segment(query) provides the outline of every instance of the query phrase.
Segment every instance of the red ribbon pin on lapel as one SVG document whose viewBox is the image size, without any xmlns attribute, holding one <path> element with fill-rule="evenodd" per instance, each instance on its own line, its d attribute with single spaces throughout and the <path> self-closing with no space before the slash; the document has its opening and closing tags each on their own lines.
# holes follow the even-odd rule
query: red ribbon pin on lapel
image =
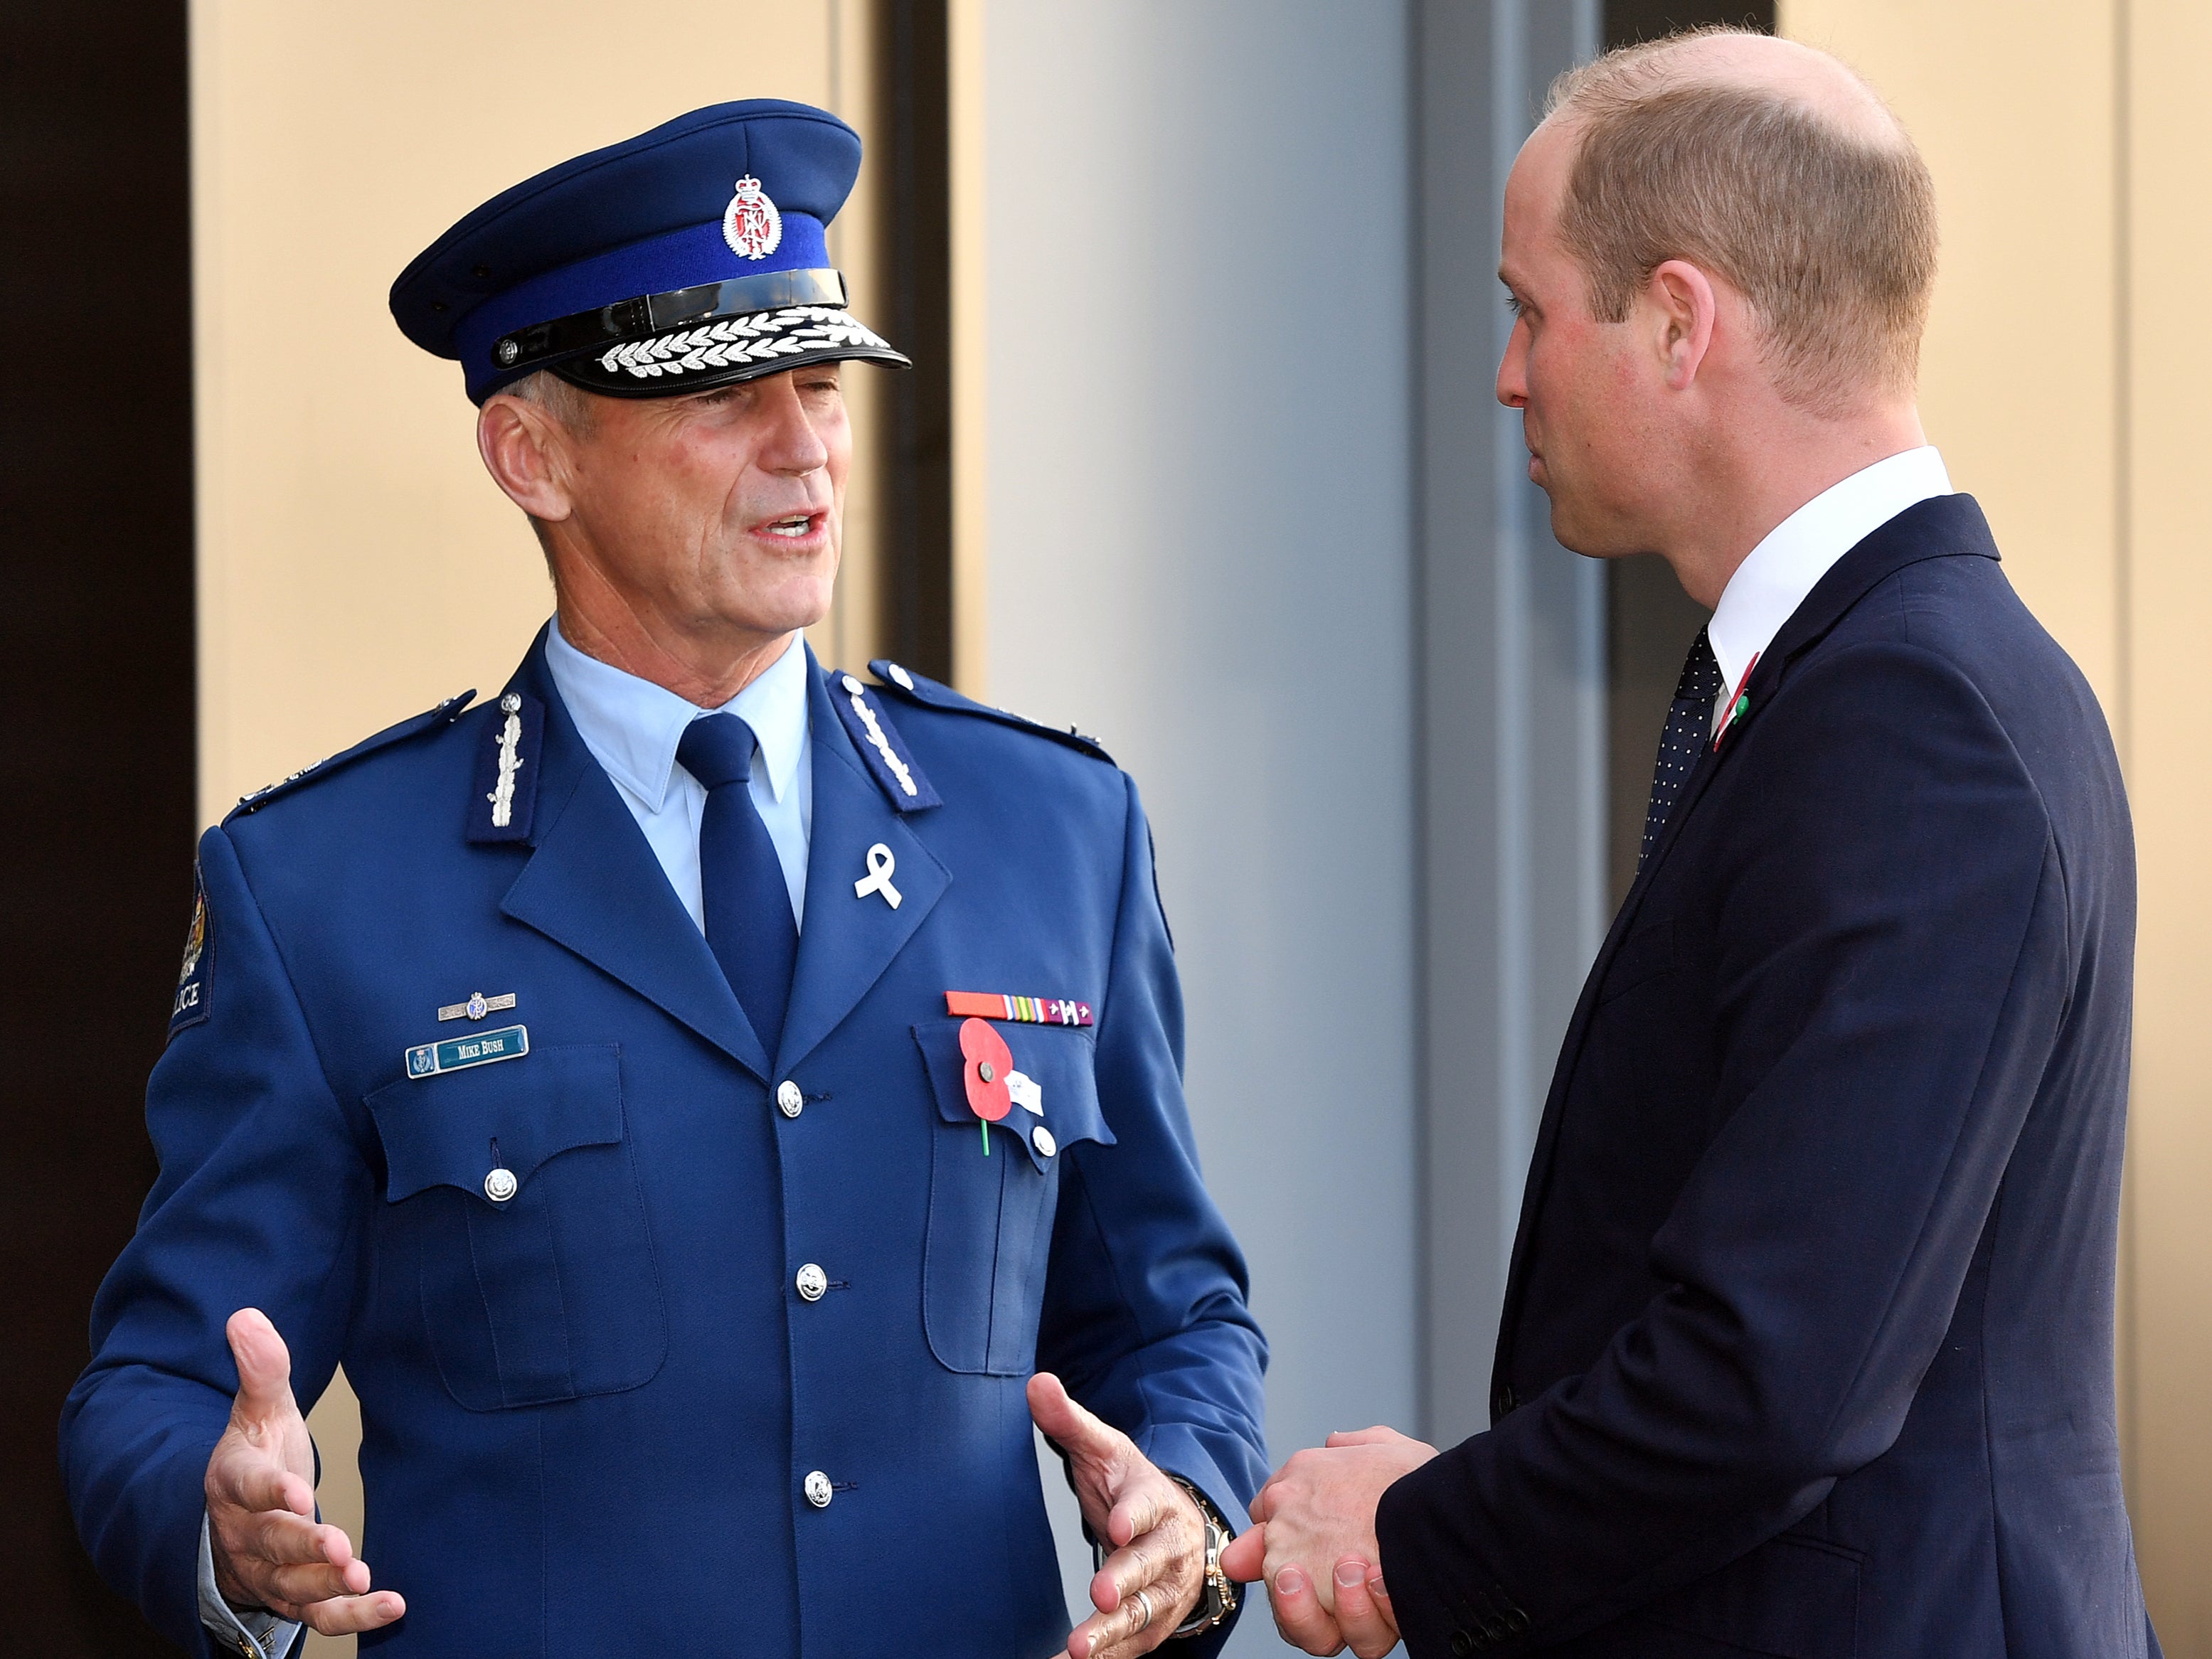
<svg viewBox="0 0 2212 1659">
<path fill-rule="evenodd" d="M 985 1156 L 990 1155 L 988 1125 L 1004 1119 L 1012 1109 L 1012 1096 L 1006 1080 L 1012 1067 L 1011 1050 L 990 1023 L 980 1018 L 968 1018 L 960 1027 L 960 1043 L 964 1060 L 963 1073 L 967 1101 L 979 1119 Z"/>
</svg>

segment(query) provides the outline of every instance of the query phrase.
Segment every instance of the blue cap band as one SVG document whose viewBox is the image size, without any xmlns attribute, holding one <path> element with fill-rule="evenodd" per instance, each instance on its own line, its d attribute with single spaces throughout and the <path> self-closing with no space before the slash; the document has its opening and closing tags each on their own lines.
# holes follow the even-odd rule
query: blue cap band
<svg viewBox="0 0 2212 1659">
<path fill-rule="evenodd" d="M 453 339 L 472 399 L 481 402 L 509 374 L 495 361 L 492 350 L 499 338 L 520 328 L 641 296 L 772 271 L 809 269 L 828 264 L 825 228 L 812 217 L 792 212 L 782 215 L 782 237 L 774 253 L 760 260 L 745 259 L 729 246 L 719 220 L 661 235 L 545 273 L 478 306 L 454 326 Z"/>
</svg>

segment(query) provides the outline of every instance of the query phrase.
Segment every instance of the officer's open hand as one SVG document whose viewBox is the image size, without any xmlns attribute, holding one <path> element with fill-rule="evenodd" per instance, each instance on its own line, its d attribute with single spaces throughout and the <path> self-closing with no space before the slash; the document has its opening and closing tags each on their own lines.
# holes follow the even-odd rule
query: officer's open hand
<svg viewBox="0 0 2212 1659">
<path fill-rule="evenodd" d="M 362 1632 L 392 1623 L 405 1612 L 403 1598 L 390 1591 L 369 1593 L 370 1574 L 342 1528 L 313 1521 L 313 1443 L 289 1385 L 289 1352 L 270 1321 L 257 1309 L 234 1313 L 226 1329 L 240 1380 L 228 1427 L 210 1458 L 204 1482 L 212 1558 L 220 1594 L 237 1607 L 261 1607 L 326 1634 Z"/>
<path fill-rule="evenodd" d="M 1066 1454 L 1084 1518 L 1093 1534 L 1116 1547 L 1090 1585 L 1097 1613 L 1070 1632 L 1065 1659 L 1132 1659 L 1160 1645 L 1194 1612 L 1204 1587 L 1206 1536 L 1203 1518 L 1189 1495 L 1142 1455 L 1130 1439 L 1071 1399 L 1057 1376 L 1039 1372 L 1028 1382 L 1027 1398 L 1036 1426 Z"/>
<path fill-rule="evenodd" d="M 1255 1525 L 1222 1553 L 1225 1575 L 1244 1583 L 1265 1577 L 1274 1618 L 1285 1640 L 1310 1654 L 1332 1656 L 1348 1645 L 1360 1659 L 1378 1659 L 1398 1644 L 1400 1634 L 1381 1570 L 1375 1515 L 1383 1492 L 1401 1476 L 1437 1455 L 1436 1448 L 1385 1427 L 1330 1435 L 1324 1448 L 1298 1451 L 1273 1475 L 1249 1507 Z"/>
</svg>

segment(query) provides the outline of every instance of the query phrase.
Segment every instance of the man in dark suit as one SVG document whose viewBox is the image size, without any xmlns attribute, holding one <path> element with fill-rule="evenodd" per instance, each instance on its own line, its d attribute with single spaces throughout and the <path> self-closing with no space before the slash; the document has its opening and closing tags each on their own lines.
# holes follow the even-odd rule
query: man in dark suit
<svg viewBox="0 0 2212 1659">
<path fill-rule="evenodd" d="M 1600 556 L 1656 550 L 1714 617 L 1692 646 L 1657 759 L 1638 876 L 1595 963 L 1565 1039 L 1528 1176 L 1495 1359 L 1492 1429 L 1443 1453 L 1383 1428 L 1336 1437 L 1279 1471 L 1224 1565 L 1266 1580 L 1284 1633 L 1309 1651 L 1553 1652 L 1587 1656 L 2138 1656 L 2153 1653 L 2123 1501 L 2113 1389 L 2114 1285 L 2136 908 L 2130 828 L 2113 747 L 2089 686 L 2008 586 L 1987 524 L 1922 438 L 1912 384 L 1936 257 L 1933 190 L 1910 141 L 1875 94 L 1832 58 L 1786 42 L 1723 33 L 1618 53 L 1565 79 L 1509 183 L 1502 273 L 1519 318 L 1499 375 L 1565 546 Z"/>
</svg>

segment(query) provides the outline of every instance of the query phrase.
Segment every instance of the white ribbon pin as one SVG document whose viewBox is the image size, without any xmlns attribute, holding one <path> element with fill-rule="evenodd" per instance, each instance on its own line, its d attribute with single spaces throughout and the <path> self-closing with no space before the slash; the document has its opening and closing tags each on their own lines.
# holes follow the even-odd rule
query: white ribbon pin
<svg viewBox="0 0 2212 1659">
<path fill-rule="evenodd" d="M 894 910 L 901 905 L 902 896 L 890 880 L 896 868 L 895 858 L 887 844 L 878 842 L 867 850 L 866 861 L 869 873 L 854 883 L 856 897 L 864 897 L 872 892 L 880 893 Z"/>
</svg>

